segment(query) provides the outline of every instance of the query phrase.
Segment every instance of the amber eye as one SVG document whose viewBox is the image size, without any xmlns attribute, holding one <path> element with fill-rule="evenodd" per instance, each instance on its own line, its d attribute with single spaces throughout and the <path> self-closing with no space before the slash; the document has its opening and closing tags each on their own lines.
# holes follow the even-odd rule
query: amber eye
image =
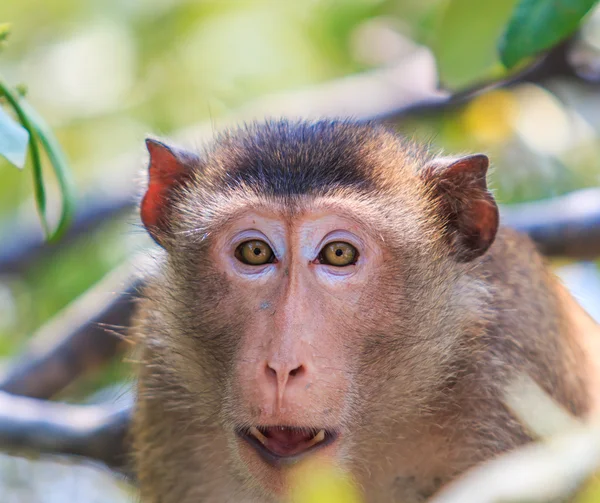
<svg viewBox="0 0 600 503">
<path fill-rule="evenodd" d="M 358 257 L 358 253 L 355 247 L 345 242 L 331 242 L 324 247 L 321 251 L 319 257 L 320 262 L 324 264 L 340 267 L 351 265 L 355 263 Z"/>
<path fill-rule="evenodd" d="M 237 248 L 235 254 L 236 258 L 245 264 L 257 266 L 266 264 L 272 262 L 274 258 L 273 252 L 269 245 L 263 241 L 259 240 L 251 240 L 242 243 Z"/>
</svg>

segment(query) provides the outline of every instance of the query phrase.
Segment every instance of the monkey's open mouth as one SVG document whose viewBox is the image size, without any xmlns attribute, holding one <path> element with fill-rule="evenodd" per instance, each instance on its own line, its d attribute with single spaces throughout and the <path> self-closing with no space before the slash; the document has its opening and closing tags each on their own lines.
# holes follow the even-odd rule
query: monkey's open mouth
<svg viewBox="0 0 600 503">
<path fill-rule="evenodd" d="M 236 431 L 238 435 L 249 443 L 265 461 L 274 466 L 296 462 L 302 456 L 307 453 L 331 444 L 338 436 L 335 432 L 325 429 L 305 428 L 282 426 L 260 426 Z"/>
</svg>

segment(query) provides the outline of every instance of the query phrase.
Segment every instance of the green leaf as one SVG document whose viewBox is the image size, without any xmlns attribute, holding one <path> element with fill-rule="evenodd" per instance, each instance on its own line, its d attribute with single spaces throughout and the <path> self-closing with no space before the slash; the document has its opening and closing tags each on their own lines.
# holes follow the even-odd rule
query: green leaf
<svg viewBox="0 0 600 503">
<path fill-rule="evenodd" d="M 33 192 L 42 224 L 42 228 L 46 237 L 50 237 L 50 227 L 46 218 L 46 189 L 44 186 L 44 177 L 42 171 L 42 158 L 35 131 L 27 115 L 21 106 L 21 103 L 18 96 L 12 91 L 0 80 L 0 96 L 4 96 L 9 105 L 14 111 L 23 126 L 29 134 L 29 153 L 31 164 L 31 169 L 33 176 Z"/>
<path fill-rule="evenodd" d="M 75 208 L 75 190 L 68 162 L 65 155 L 51 130 L 42 118 L 24 99 L 21 99 L 21 106 L 23 110 L 27 115 L 32 126 L 47 155 L 58 182 L 62 200 L 62 209 L 58 225 L 48 238 L 49 242 L 55 242 L 63 235 L 72 220 Z"/>
<path fill-rule="evenodd" d="M 25 162 L 29 139 L 29 132 L 14 120 L 0 107 L 0 155 L 6 158 L 12 164 L 17 167 L 23 169 Z"/>
<path fill-rule="evenodd" d="M 506 68 L 512 68 L 526 58 L 534 56 L 552 47 L 576 31 L 582 19 L 599 0 L 520 0 L 513 13 L 499 44 L 500 59 Z"/>
<path fill-rule="evenodd" d="M 34 194 L 43 230 L 46 237 L 50 237 L 50 232 L 48 223 L 46 217 L 46 196 L 42 170 L 42 161 L 37 136 L 28 116 L 22 108 L 21 103 L 18 96 L 12 91 L 0 80 L 0 96 L 3 96 L 14 111 L 22 125 L 29 132 L 29 140 L 28 144 L 34 184 Z"/>
</svg>

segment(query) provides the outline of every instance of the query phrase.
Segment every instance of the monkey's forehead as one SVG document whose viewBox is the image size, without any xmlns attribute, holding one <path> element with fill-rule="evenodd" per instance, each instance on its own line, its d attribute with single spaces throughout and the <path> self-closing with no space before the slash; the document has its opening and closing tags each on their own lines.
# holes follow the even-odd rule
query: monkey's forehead
<svg viewBox="0 0 600 503">
<path fill-rule="evenodd" d="M 428 159 L 429 155 L 423 147 L 410 142 L 381 125 L 358 123 L 347 120 L 298 121 L 278 120 L 250 124 L 217 136 L 214 142 L 200 157 L 198 183 L 204 181 L 216 190 L 242 185 L 272 196 L 289 196 L 303 194 L 324 194 L 343 187 L 361 191 L 378 189 L 384 186 L 406 183 Z"/>
<path fill-rule="evenodd" d="M 177 227 L 180 235 L 203 235 L 217 229 L 244 212 L 261 211 L 286 219 L 310 211 L 315 212 L 325 208 L 353 219 L 378 234 L 386 232 L 389 225 L 400 231 L 404 219 L 411 228 L 418 227 L 427 198 L 423 196 L 424 187 L 417 175 L 418 167 L 426 163 L 427 153 L 381 126 L 354 123 L 350 121 L 321 121 L 313 122 L 280 120 L 246 126 L 218 136 L 213 144 L 190 165 L 194 174 L 179 194 L 172 217 L 172 225 Z"/>
<path fill-rule="evenodd" d="M 225 233 L 241 221 L 256 217 L 277 221 L 283 227 L 293 232 L 299 222 L 321 219 L 332 215 L 339 217 L 337 221 L 346 221 L 344 228 L 359 227 L 363 236 L 378 241 L 385 241 L 392 244 L 398 240 L 403 241 L 413 235 L 423 237 L 429 230 L 419 208 L 400 204 L 391 198 L 380 198 L 366 197 L 362 194 L 343 187 L 326 195 L 318 196 L 299 195 L 289 196 L 268 196 L 238 187 L 228 193 L 213 194 L 209 201 L 192 198 L 181 202 L 174 222 L 179 236 L 195 241 Z"/>
</svg>

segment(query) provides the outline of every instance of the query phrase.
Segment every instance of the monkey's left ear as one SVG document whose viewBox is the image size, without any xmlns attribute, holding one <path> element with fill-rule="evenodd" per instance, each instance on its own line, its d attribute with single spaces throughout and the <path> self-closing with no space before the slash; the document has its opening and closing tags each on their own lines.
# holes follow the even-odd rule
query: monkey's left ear
<svg viewBox="0 0 600 503">
<path fill-rule="evenodd" d="M 190 178 L 192 174 L 192 165 L 199 160 L 192 154 L 180 151 L 154 139 L 146 139 L 146 146 L 150 155 L 148 171 L 148 184 L 146 192 L 142 200 L 140 210 L 142 222 L 151 236 L 159 245 L 164 246 L 165 237 L 169 236 L 170 230 L 169 218 L 175 193 L 178 187 L 183 186 Z"/>
<path fill-rule="evenodd" d="M 484 254 L 494 241 L 499 223 L 498 207 L 486 184 L 486 176 L 489 165 L 489 158 L 481 153 L 460 158 L 438 158 L 426 164 L 422 170 L 422 174 L 439 203 L 440 215 L 445 223 L 445 236 L 457 261 L 468 262 Z"/>
</svg>

